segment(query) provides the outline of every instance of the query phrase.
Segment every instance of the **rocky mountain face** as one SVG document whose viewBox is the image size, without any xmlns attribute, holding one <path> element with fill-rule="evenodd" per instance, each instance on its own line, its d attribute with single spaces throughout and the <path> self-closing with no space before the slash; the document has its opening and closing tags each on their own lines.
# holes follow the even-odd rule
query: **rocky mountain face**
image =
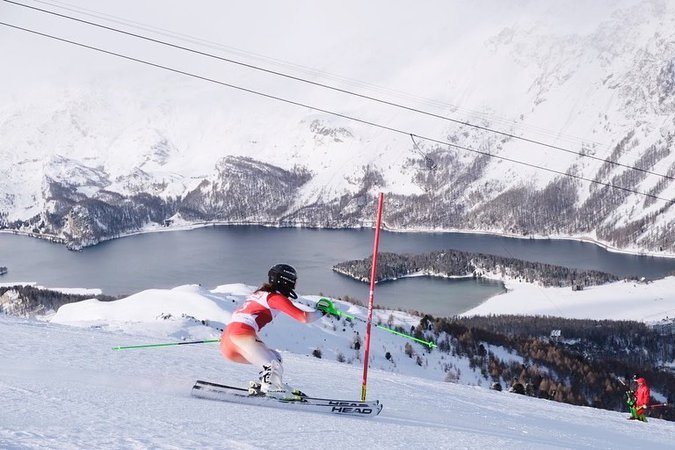
<svg viewBox="0 0 675 450">
<path fill-rule="evenodd" d="M 540 3 L 522 3 L 533 17 L 521 20 L 517 10 L 482 17 L 484 25 L 466 43 L 452 38 L 464 28 L 448 29 L 444 21 L 431 20 L 426 29 L 399 42 L 414 59 L 389 68 L 390 78 L 379 80 L 392 91 L 315 74 L 322 82 L 413 107 L 414 111 L 343 95 L 336 99 L 301 86 L 285 87 L 276 93 L 344 116 L 259 100 L 151 72 L 112 71 L 82 84 L 61 83 L 39 92 L 20 82 L 0 110 L 0 229 L 14 230 L 60 241 L 75 249 L 153 226 L 199 223 L 255 224 L 338 228 L 372 226 L 378 192 L 385 193 L 384 223 L 391 230 L 464 230 L 518 235 L 589 238 L 623 250 L 675 255 L 675 152 L 675 7 L 666 1 L 599 2 L 604 10 L 579 25 L 571 18 L 557 22 Z M 363 41 L 350 55 L 367 60 L 380 51 L 378 42 Z M 313 42 L 314 57 L 331 70 L 347 69 Z M 380 75 L 380 66 L 360 65 L 360 77 Z M 334 37 L 345 44 L 358 37 L 340 28 Z M 403 86 L 420 94 L 398 101 Z M 30 52 L 36 41 L 16 42 Z M 457 14 L 480 14 L 465 5 Z M 281 71 L 301 70 L 287 64 Z"/>
<path fill-rule="evenodd" d="M 218 175 L 203 181 L 180 197 L 163 197 L 143 192 L 131 196 L 101 189 L 91 196 L 78 193 L 77 186 L 51 180 L 47 184 L 46 200 L 49 210 L 24 220 L 2 222 L 0 227 L 63 240 L 71 248 L 76 249 L 138 230 L 151 223 L 169 226 L 176 217 L 193 223 L 262 224 L 286 226 L 329 227 L 333 228 L 371 226 L 376 208 L 376 191 L 386 191 L 386 181 L 381 173 L 369 168 L 358 181 L 358 192 L 346 192 L 338 197 L 308 204 L 301 203 L 300 192 L 312 175 L 305 167 L 288 170 L 248 158 L 230 157 L 218 164 Z M 615 247 L 672 253 L 675 249 L 675 235 L 672 220 L 667 220 L 670 204 L 647 216 L 620 225 L 615 213 L 628 194 L 606 187 L 597 190 L 579 205 L 577 187 L 572 180 L 561 177 L 540 190 L 526 187 L 510 188 L 491 199 L 482 198 L 481 193 L 461 185 L 473 171 L 480 180 L 480 161 L 462 171 L 435 170 L 427 171 L 420 160 L 417 174 L 420 184 L 428 188 L 425 194 L 387 196 L 384 217 L 385 226 L 391 229 L 463 229 L 522 235 L 586 236 L 594 233 L 598 239 Z M 640 176 L 632 182 L 626 177 L 625 187 L 639 185 Z M 472 205 L 465 201 L 468 197 L 476 200 Z M 641 204 L 646 205 L 651 202 L 647 197 Z M 442 163 L 450 158 L 438 158 Z"/>
</svg>

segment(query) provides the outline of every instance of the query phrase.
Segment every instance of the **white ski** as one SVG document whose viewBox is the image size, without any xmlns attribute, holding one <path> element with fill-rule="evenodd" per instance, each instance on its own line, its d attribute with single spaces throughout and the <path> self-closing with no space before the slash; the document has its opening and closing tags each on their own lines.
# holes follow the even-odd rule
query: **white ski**
<svg viewBox="0 0 675 450">
<path fill-rule="evenodd" d="M 249 404 L 270 407 L 282 408 L 331 414 L 362 417 L 374 417 L 381 412 L 383 405 L 377 400 L 372 401 L 346 400 L 310 397 L 303 397 L 299 400 L 291 399 L 280 399 L 263 395 L 249 395 L 248 389 L 197 380 L 192 389 L 193 397 L 244 404 Z"/>
</svg>

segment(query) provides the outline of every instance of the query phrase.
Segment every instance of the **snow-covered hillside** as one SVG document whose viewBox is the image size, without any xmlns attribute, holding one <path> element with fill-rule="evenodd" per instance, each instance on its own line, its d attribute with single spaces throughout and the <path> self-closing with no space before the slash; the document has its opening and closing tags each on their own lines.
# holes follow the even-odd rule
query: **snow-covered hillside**
<svg viewBox="0 0 675 450">
<path fill-rule="evenodd" d="M 103 302 L 93 299 L 61 306 L 55 314 L 47 316 L 50 322 L 55 323 L 137 334 L 167 340 L 195 340 L 219 338 L 220 332 L 229 321 L 231 312 L 255 289 L 251 286 L 235 284 L 221 286 L 211 291 L 195 285 L 180 286 L 171 290 L 159 289 L 143 291 L 123 299 L 111 302 Z M 356 339 L 363 346 L 365 328 L 362 323 L 326 318 L 306 327 L 300 326 L 290 318 L 282 314 L 275 319 L 274 326 L 265 327 L 259 335 L 282 350 L 300 354 L 311 355 L 316 349 L 320 352 L 323 359 L 334 360 L 340 359 L 349 364 L 359 365 L 364 350 L 357 351 L 352 348 Z M 417 347 L 415 353 L 426 360 L 424 370 L 416 364 L 416 359 L 404 355 L 404 345 L 409 341 L 382 331 L 383 336 L 379 336 L 377 348 L 371 354 L 372 366 L 399 373 L 410 374 L 425 373 L 432 379 L 443 380 L 445 373 L 445 365 L 455 363 L 465 374 L 464 382 L 474 384 L 481 383 L 479 374 L 469 370 L 468 363 L 460 358 L 451 361 L 439 353 L 429 353 L 422 344 Z M 419 323 L 419 318 L 399 311 L 377 310 L 373 319 L 379 323 L 390 323 L 408 330 Z M 338 307 L 349 314 L 354 314 L 363 319 L 367 316 L 363 308 L 336 300 Z M 302 304 L 314 305 L 319 296 L 301 296 L 299 300 Z M 388 360 L 385 356 L 387 352 L 394 356 Z"/>
<path fill-rule="evenodd" d="M 672 294 L 675 289 L 675 278 L 673 276 L 651 282 L 640 282 L 632 280 L 625 280 L 598 286 L 590 286 L 581 291 L 574 291 L 568 288 L 543 287 L 536 284 L 513 280 L 505 280 L 508 292 L 492 297 L 480 305 L 464 313 L 463 315 L 488 315 L 492 314 L 539 315 L 584 319 L 631 320 L 646 322 L 654 322 L 675 317 L 675 298 Z"/>
<path fill-rule="evenodd" d="M 109 2 L 25 0 L 27 4 L 230 59 L 453 119 L 445 120 L 200 55 L 3 2 L 0 7 L 4 22 L 196 75 L 199 79 L 0 25 L 0 53 L 3 63 L 0 103 L 0 225 L 28 232 L 57 236 L 76 248 L 142 228 L 149 223 L 216 222 L 324 226 L 360 226 L 372 222 L 371 204 L 380 190 L 392 200 L 384 215 L 389 228 L 460 229 L 535 235 L 589 237 L 623 249 L 675 254 L 674 212 L 664 200 L 674 198 L 672 139 L 675 108 L 675 5 L 667 0 L 605 0 L 592 2 L 522 1 L 445 2 L 335 2 L 331 4 L 297 1 L 289 6 L 270 1 L 232 6 L 209 0 L 196 6 L 177 1 Z M 464 121 L 564 148 L 567 152 L 460 124 Z M 238 88 L 291 100 L 295 105 L 245 92 Z M 530 167 L 488 157 L 486 153 L 529 163 Z M 602 187 L 587 180 L 622 186 L 629 191 Z M 624 165 L 603 164 L 604 158 Z M 408 133 L 418 135 L 416 147 Z"/>
<path fill-rule="evenodd" d="M 249 289 L 240 285 L 230 285 L 213 292 L 187 286 L 168 291 L 148 291 L 105 305 L 93 301 L 63 306 L 50 322 L 0 316 L 0 404 L 0 447 L 9 449 L 136 448 L 326 448 L 598 448 L 669 448 L 675 431 L 675 423 L 652 419 L 647 424 L 626 421 L 626 414 L 569 405 L 471 386 L 447 383 L 381 367 L 381 359 L 374 360 L 368 378 L 368 399 L 381 399 L 385 409 L 374 419 L 347 418 L 194 399 L 189 391 L 196 378 L 241 385 L 256 375 L 254 367 L 227 362 L 220 356 L 217 344 L 203 344 L 161 348 L 112 351 L 113 346 L 213 336 L 200 322 L 167 314 L 178 313 L 176 298 L 181 298 L 185 309 L 212 315 L 216 321 L 227 319 L 228 304 Z M 360 363 L 337 363 L 328 348 L 346 338 L 340 329 L 333 330 L 329 318 L 308 326 L 280 318 L 267 328 L 266 340 L 283 350 L 287 381 L 315 395 L 359 398 L 362 370 Z M 378 334 L 373 337 L 372 350 L 376 354 L 392 343 L 386 335 Z M 312 348 L 324 348 L 324 358 L 310 356 Z M 165 318 L 152 317 L 159 307 Z M 56 322 L 80 325 L 73 328 Z M 399 359 L 399 368 L 405 367 L 405 361 Z"/>
</svg>

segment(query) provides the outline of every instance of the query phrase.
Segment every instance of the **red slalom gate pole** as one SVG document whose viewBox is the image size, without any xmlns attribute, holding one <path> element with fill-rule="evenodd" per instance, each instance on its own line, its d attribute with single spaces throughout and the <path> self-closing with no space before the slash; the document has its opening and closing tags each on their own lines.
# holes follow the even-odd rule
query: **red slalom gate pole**
<svg viewBox="0 0 675 450">
<path fill-rule="evenodd" d="M 384 196 L 380 192 L 378 200 L 377 218 L 375 232 L 370 280 L 369 298 L 368 305 L 368 314 L 366 331 L 364 357 L 364 364 L 362 385 L 361 394 L 361 400 L 366 401 L 367 382 L 367 378 L 369 359 L 369 353 L 371 333 L 371 329 L 374 301 L 374 295 L 376 275 L 378 250 L 382 215 Z"/>
</svg>

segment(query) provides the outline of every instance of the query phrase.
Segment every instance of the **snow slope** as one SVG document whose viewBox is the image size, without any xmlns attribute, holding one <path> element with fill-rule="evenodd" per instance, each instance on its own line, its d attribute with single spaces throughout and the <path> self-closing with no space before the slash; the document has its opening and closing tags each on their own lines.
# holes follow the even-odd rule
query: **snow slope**
<svg viewBox="0 0 675 450">
<path fill-rule="evenodd" d="M 223 361 L 214 345 L 209 344 L 144 350 L 112 351 L 111 347 L 124 343 L 152 343 L 154 339 L 100 329 L 70 327 L 56 324 L 0 316 L 0 396 L 0 449 L 107 449 L 152 448 L 175 449 L 276 449 L 411 448 L 605 448 L 609 449 L 668 448 L 675 433 L 675 423 L 653 419 L 647 424 L 625 421 L 626 414 L 568 405 L 474 387 L 439 382 L 373 369 L 369 371 L 368 398 L 379 398 L 384 404 L 384 411 L 375 419 L 346 418 L 200 400 L 189 396 L 190 387 L 197 378 L 241 384 L 251 376 L 252 368 Z M 289 380 L 315 394 L 359 397 L 361 374 L 359 366 L 283 352 Z M 293 332 L 303 333 L 301 324 Z"/>
<path fill-rule="evenodd" d="M 508 292 L 493 297 L 476 307 L 462 314 L 466 316 L 475 315 L 503 314 L 526 315 L 546 315 L 569 318 L 587 319 L 632 320 L 652 322 L 675 317 L 675 298 L 672 294 L 675 289 L 675 277 L 670 277 L 645 283 L 633 281 L 621 281 L 605 285 L 585 287 L 583 291 L 573 291 L 569 288 L 543 287 L 535 284 L 511 280 L 504 280 Z"/>
<path fill-rule="evenodd" d="M 675 423 L 652 419 L 646 424 L 625 421 L 626 414 L 553 402 L 486 389 L 481 383 L 488 383 L 468 368 L 468 363 L 439 352 L 426 352 L 424 347 L 415 343 L 415 352 L 424 362 L 422 367 L 403 354 L 404 339 L 374 328 L 368 384 L 368 399 L 381 399 L 385 409 L 376 419 L 339 418 L 311 413 L 223 403 L 190 398 L 190 389 L 195 378 L 240 385 L 257 376 L 255 367 L 228 362 L 221 357 L 217 344 L 199 344 L 170 347 L 113 351 L 111 347 L 220 337 L 217 329 L 229 320 L 229 314 L 253 288 L 233 283 L 210 291 L 195 285 L 144 291 L 114 302 L 91 300 L 65 305 L 46 320 L 29 320 L 0 315 L 0 405 L 0 448 L 15 449 L 38 448 L 237 448 L 476 448 L 666 448 L 672 445 Z M 350 347 L 356 332 L 364 329 L 327 318 L 305 326 L 281 315 L 260 334 L 264 341 L 283 352 L 286 381 L 313 395 L 360 398 L 362 364 Z M 375 320 L 410 327 L 420 319 L 400 312 L 377 310 Z M 443 383 L 444 363 L 461 371 L 460 384 Z M 338 307 L 363 318 L 364 309 L 338 301 Z M 319 297 L 306 295 L 298 300 L 303 304 L 313 304 Z M 322 359 L 310 355 L 314 349 L 322 350 Z M 336 362 L 338 353 L 345 355 L 345 362 Z M 493 352 L 506 355 L 500 348 L 489 348 Z M 513 292 L 528 293 L 521 286 Z M 390 350 L 391 361 L 383 356 Z"/>
</svg>

